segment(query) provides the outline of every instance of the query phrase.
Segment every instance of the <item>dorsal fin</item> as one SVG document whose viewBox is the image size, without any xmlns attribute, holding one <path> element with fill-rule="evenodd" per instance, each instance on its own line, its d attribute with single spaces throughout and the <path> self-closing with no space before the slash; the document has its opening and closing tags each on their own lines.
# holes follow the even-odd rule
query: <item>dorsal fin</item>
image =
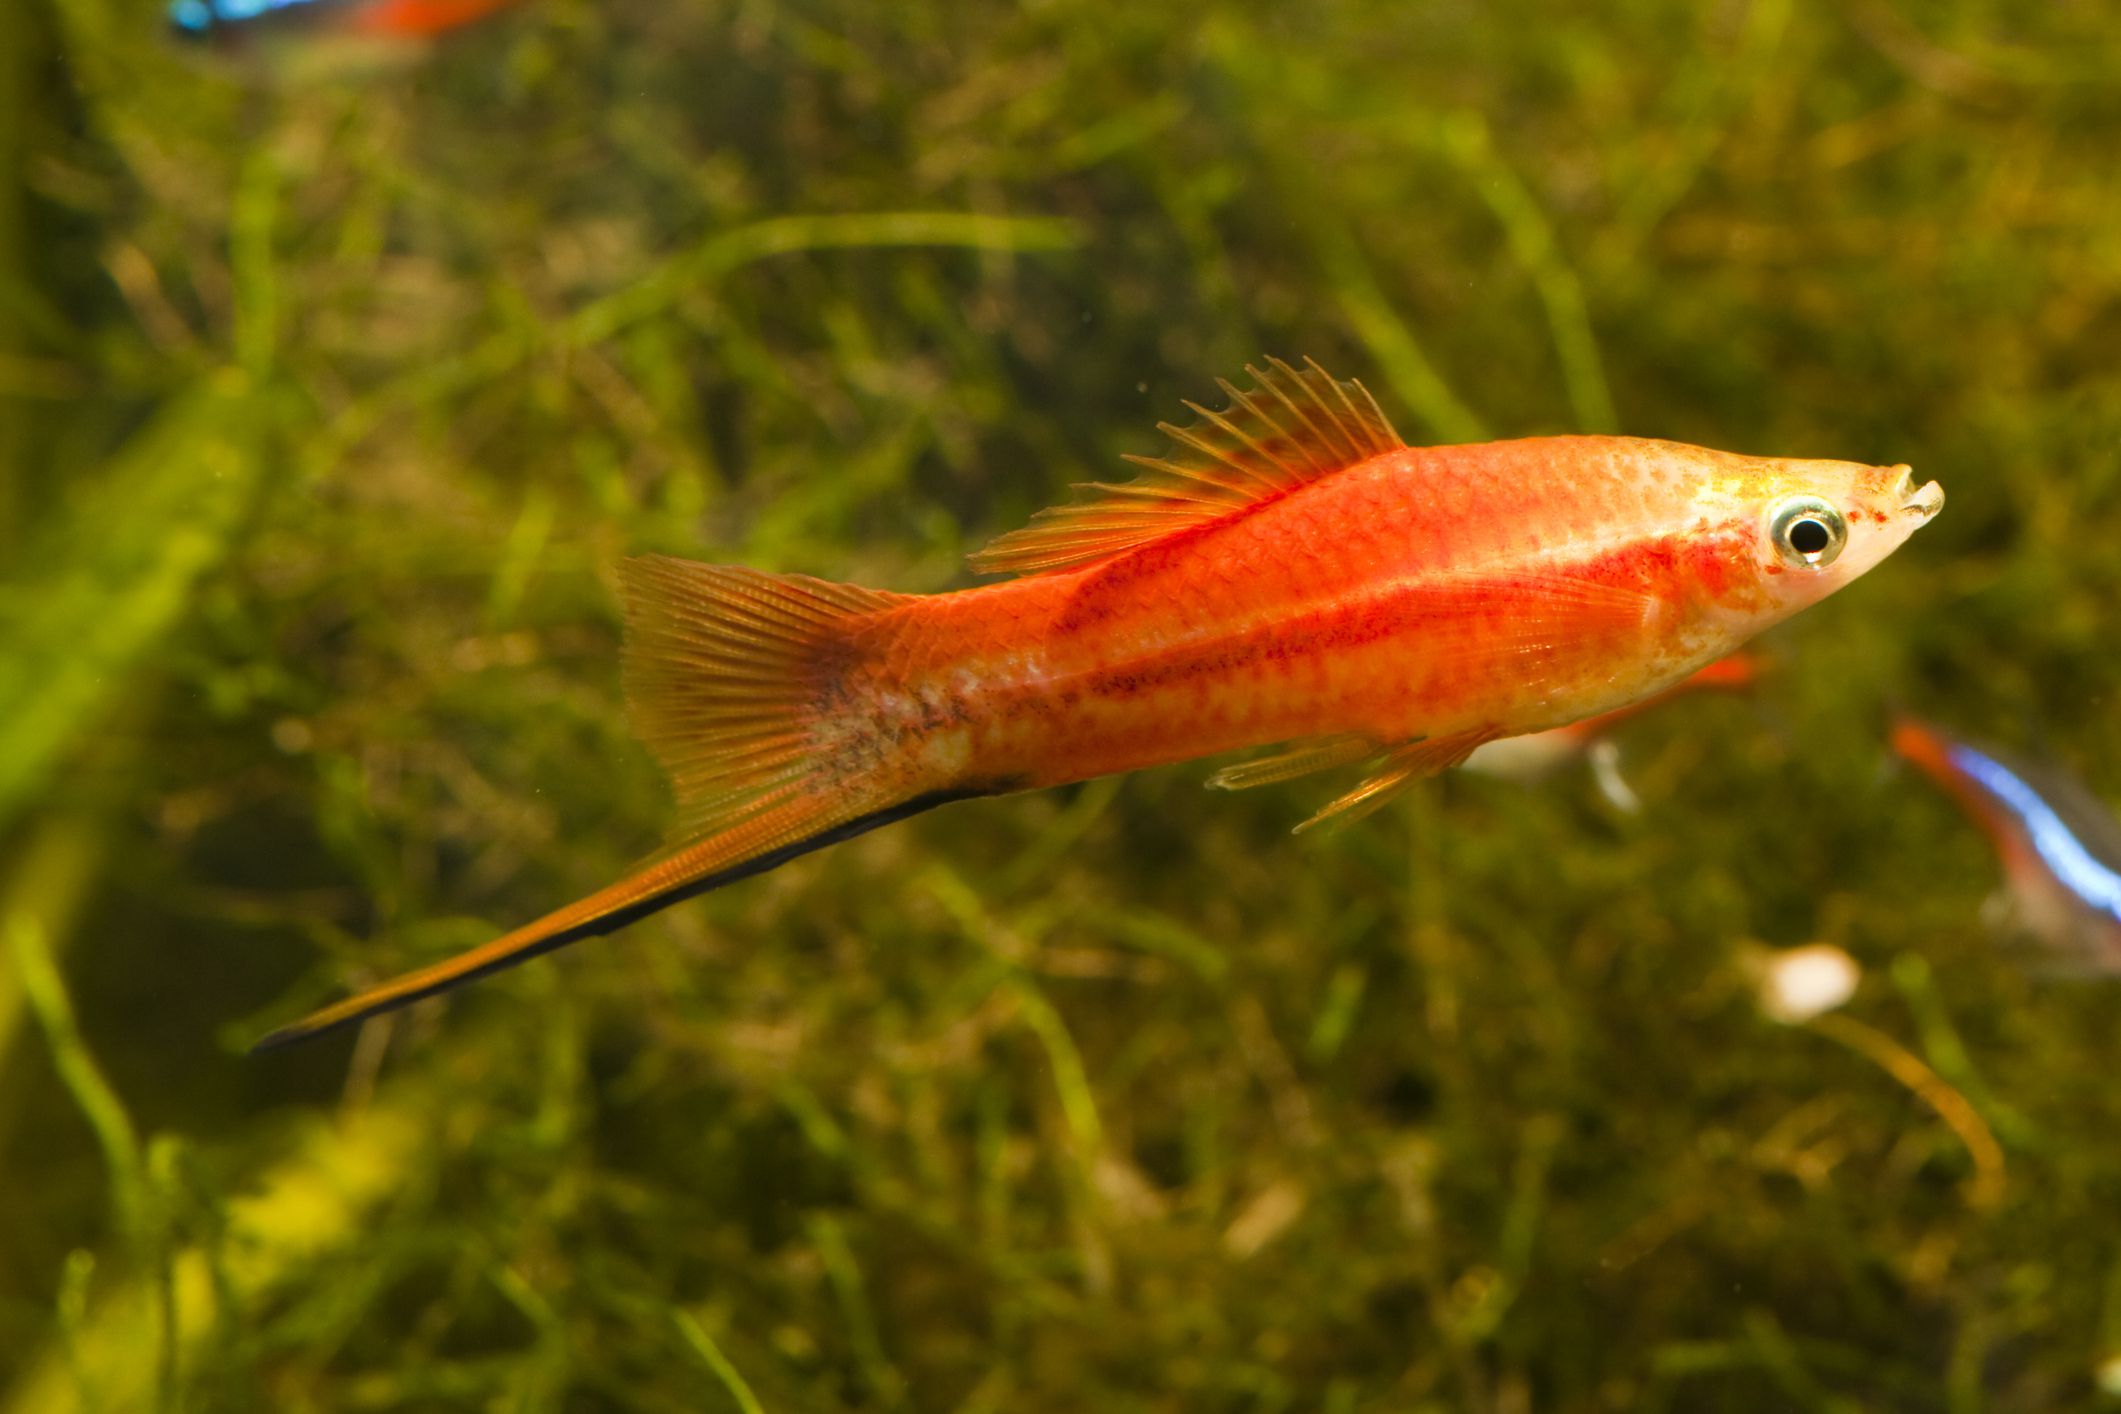
<svg viewBox="0 0 2121 1414">
<path fill-rule="evenodd" d="M 1263 370 L 1246 366 L 1255 386 L 1247 392 L 1218 379 L 1230 403 L 1219 413 L 1188 401 L 1198 420 L 1189 427 L 1158 424 L 1177 447 L 1168 457 L 1127 456 L 1144 474 L 1125 484 L 1090 483 L 1076 487 L 1083 495 L 1075 504 L 1041 510 L 1026 527 L 1001 536 L 968 558 L 976 573 L 1031 573 L 1080 567 L 1182 529 L 1212 521 L 1404 445 L 1368 391 L 1358 382 L 1338 382 L 1312 359 L 1300 370 L 1276 358 Z"/>
</svg>

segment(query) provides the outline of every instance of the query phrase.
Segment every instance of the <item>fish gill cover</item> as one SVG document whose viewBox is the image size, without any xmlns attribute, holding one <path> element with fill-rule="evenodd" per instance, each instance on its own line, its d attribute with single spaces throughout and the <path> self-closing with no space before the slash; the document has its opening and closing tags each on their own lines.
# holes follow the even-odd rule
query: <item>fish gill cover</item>
<svg viewBox="0 0 2121 1414">
<path fill-rule="evenodd" d="M 1532 6 L 1164 7 L 536 0 L 443 37 L 421 65 L 311 79 L 174 48 L 153 2 L 36 0 L 0 6 L 0 1273 L 0 1410 L 119 1409 L 2084 1409 L 2121 1344 L 2110 1214 L 2121 1175 L 2112 988 L 2029 976 L 1983 927 L 1984 841 L 1884 750 L 1893 704 L 1996 740 L 2039 740 L 2120 799 L 2112 608 L 2121 598 L 2121 190 L 2111 180 L 2121 39 L 2096 7 L 1615 3 L 1587 20 Z M 1952 510 L 1878 573 L 1768 637 L 1778 670 L 1747 700 L 1680 700 L 1618 728 L 1635 814 L 1565 770 L 1538 787 L 1454 776 L 1331 838 L 1287 834 L 1309 782 L 1228 797 L 1187 767 L 926 816 L 705 900 L 393 1024 L 262 1062 L 239 1053 L 266 1024 L 588 891 L 655 845 L 669 806 L 619 700 L 617 562 L 646 551 L 920 590 L 960 585 L 962 554 L 1153 446 L 1153 423 L 1267 353 L 1363 377 L 1409 443 L 1616 431 L 1763 453 L 1907 463 L 1951 489 Z M 1837 947 L 1862 977 L 1843 1008 L 1782 1025 L 1757 1004 L 1761 949 Z"/>
</svg>

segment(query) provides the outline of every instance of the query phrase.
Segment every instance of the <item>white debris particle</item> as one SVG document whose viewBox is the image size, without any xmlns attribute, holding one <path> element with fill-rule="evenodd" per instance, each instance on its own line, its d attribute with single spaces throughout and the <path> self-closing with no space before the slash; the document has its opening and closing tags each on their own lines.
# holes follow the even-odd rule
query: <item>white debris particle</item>
<svg viewBox="0 0 2121 1414">
<path fill-rule="evenodd" d="M 1760 1008 L 1772 1019 L 1794 1025 L 1841 1006 L 1852 996 L 1861 977 L 1860 967 L 1848 953 L 1831 944 L 1814 943 L 1773 953 L 1766 959 L 1759 985 Z"/>
</svg>

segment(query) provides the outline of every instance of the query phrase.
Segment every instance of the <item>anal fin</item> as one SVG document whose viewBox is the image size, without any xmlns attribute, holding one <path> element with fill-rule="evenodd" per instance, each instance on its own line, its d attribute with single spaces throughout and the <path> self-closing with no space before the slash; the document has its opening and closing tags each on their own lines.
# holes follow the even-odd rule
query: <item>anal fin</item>
<svg viewBox="0 0 2121 1414">
<path fill-rule="evenodd" d="M 1461 764 L 1478 746 L 1503 734 L 1495 728 L 1483 727 L 1443 736 L 1422 738 L 1387 752 L 1377 772 L 1294 828 L 1298 834 L 1330 821 L 1337 827 L 1361 819 L 1390 802 L 1418 780 Z"/>
</svg>

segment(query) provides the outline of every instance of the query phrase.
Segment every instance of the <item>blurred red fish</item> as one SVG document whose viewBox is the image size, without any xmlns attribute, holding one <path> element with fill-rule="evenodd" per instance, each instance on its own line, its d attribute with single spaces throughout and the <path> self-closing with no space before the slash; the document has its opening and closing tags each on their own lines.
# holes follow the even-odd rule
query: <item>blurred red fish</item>
<svg viewBox="0 0 2121 1414">
<path fill-rule="evenodd" d="M 1564 726 L 1662 691 L 1878 564 L 1940 509 L 1944 493 L 1901 468 L 1742 456 L 1660 441 L 1587 435 L 1425 449 L 1404 445 L 1364 388 L 1276 361 L 1189 428 L 1163 427 L 1177 447 L 1126 485 L 1100 485 L 973 556 L 974 570 L 1022 575 L 1011 582 L 927 597 L 651 556 L 626 563 L 626 683 L 636 730 L 663 761 L 680 802 L 674 844 L 628 878 L 483 946 L 326 1009 L 261 1041 L 280 1045 L 422 997 L 943 802 L 1038 788 L 1276 742 L 1279 753 L 1218 771 L 1210 783 L 1233 790 L 1369 761 L 1367 778 L 1305 822 L 1360 816 L 1492 739 Z"/>
</svg>

